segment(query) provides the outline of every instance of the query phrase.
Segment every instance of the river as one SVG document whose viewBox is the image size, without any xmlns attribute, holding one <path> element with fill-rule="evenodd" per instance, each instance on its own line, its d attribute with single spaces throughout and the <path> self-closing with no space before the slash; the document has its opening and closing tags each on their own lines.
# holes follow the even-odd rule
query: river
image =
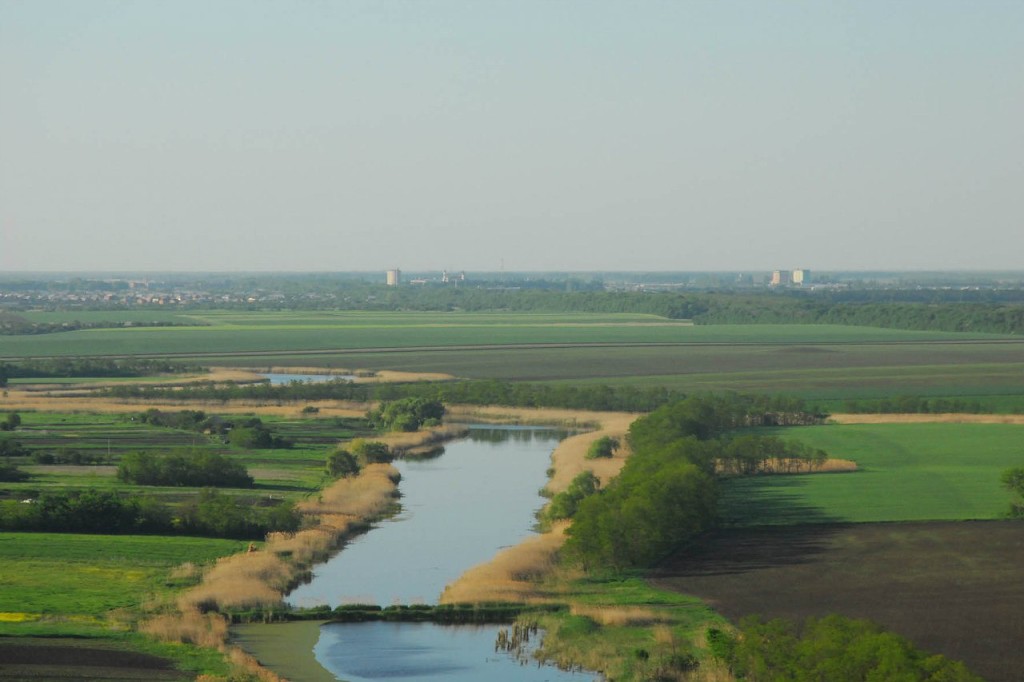
<svg viewBox="0 0 1024 682">
<path fill-rule="evenodd" d="M 401 512 L 351 542 L 329 561 L 315 568 L 312 581 L 288 594 L 288 603 L 297 606 L 355 603 L 389 604 L 436 603 L 445 586 L 472 566 L 489 560 L 502 548 L 516 544 L 532 533 L 536 512 L 546 501 L 537 493 L 546 482 L 551 452 L 566 432 L 532 427 L 472 427 L 467 438 L 448 443 L 442 456 L 425 460 L 399 460 L 395 464 L 401 473 Z M 313 652 L 317 661 L 337 679 L 358 682 L 373 680 L 492 680 L 521 682 L 594 679 L 594 674 L 576 674 L 545 666 L 525 665 L 508 654 L 493 651 L 498 626 L 444 626 L 427 623 L 364 623 L 323 625 Z"/>
</svg>

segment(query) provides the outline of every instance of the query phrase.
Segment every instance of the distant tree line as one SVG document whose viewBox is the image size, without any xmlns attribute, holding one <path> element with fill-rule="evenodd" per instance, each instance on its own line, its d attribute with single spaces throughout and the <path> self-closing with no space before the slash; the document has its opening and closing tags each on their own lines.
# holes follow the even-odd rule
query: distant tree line
<svg viewBox="0 0 1024 682">
<path fill-rule="evenodd" d="M 880 413 L 895 414 L 935 414 L 958 413 L 977 414 L 994 412 L 995 408 L 980 401 L 963 398 L 932 398 L 905 395 L 887 398 L 852 400 L 843 401 L 843 412 L 854 414 L 876 414 Z"/>
<path fill-rule="evenodd" d="M 58 322 L 36 322 L 8 311 L 0 313 L 0 335 L 33 335 L 75 331 L 86 329 L 149 327 L 196 326 L 204 324 L 200 322 L 166 321 L 89 321 L 73 320 Z"/>
<path fill-rule="evenodd" d="M 565 559 L 589 569 L 619 571 L 623 569 L 649 567 L 716 524 L 718 495 L 717 472 L 723 470 L 743 474 L 759 472 L 768 460 L 821 463 L 827 455 L 798 443 L 787 443 L 774 436 L 756 436 L 736 431 L 752 426 L 809 424 L 820 422 L 821 416 L 804 409 L 800 401 L 783 401 L 788 409 L 782 410 L 770 399 L 757 396 L 730 395 L 693 397 L 663 406 L 632 424 L 626 437 L 633 452 L 618 476 L 602 490 L 589 481 L 574 481 L 568 496 L 551 500 L 557 511 L 543 512 L 551 517 L 561 517 L 564 509 L 574 518 L 564 550 Z"/>
<path fill-rule="evenodd" d="M 183 400 L 227 401 L 232 400 L 255 400 L 281 402 L 297 402 L 321 400 L 382 401 L 395 401 L 407 398 L 422 398 L 453 404 L 498 405 L 520 407 L 560 407 L 601 411 L 648 412 L 669 402 L 686 398 L 686 393 L 663 387 L 588 385 L 582 386 L 541 384 L 495 380 L 461 380 L 445 382 L 359 384 L 343 381 L 312 383 L 295 382 L 284 385 L 199 383 L 173 389 L 126 384 L 107 388 L 102 393 L 111 397 L 168 401 Z M 771 415 L 795 414 L 791 405 L 802 402 L 797 399 L 780 396 L 767 396 L 747 399 L 763 402 L 766 419 L 772 421 Z"/>
<path fill-rule="evenodd" d="M 243 465 L 215 452 L 199 449 L 183 449 L 167 453 L 139 452 L 125 454 L 121 457 L 117 471 L 117 479 L 126 483 L 151 486 L 252 488 L 255 482 Z"/>
<path fill-rule="evenodd" d="M 206 372 L 204 367 L 160 360 L 141 359 L 54 358 L 52 359 L 24 361 L 13 363 L 0 362 L 0 386 L 5 385 L 8 379 L 87 378 L 125 378 L 177 373 Z"/>
</svg>

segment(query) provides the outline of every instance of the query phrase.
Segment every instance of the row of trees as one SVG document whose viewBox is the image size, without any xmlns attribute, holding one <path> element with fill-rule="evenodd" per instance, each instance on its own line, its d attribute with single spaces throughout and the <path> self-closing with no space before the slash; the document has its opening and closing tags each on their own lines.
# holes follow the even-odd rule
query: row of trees
<svg viewBox="0 0 1024 682">
<path fill-rule="evenodd" d="M 255 482 L 243 465 L 215 452 L 201 449 L 183 449 L 167 453 L 139 452 L 125 454 L 120 460 L 117 471 L 117 477 L 120 481 L 137 485 L 187 487 L 219 487 L 252 488 Z"/>
<path fill-rule="evenodd" d="M 797 459 L 823 462 L 825 455 L 799 444 L 789 444 L 775 437 L 730 433 L 737 429 L 764 423 L 768 419 L 790 423 L 811 423 L 819 418 L 812 413 L 799 411 L 794 403 L 787 412 L 765 411 L 771 401 L 756 397 L 734 395 L 694 397 L 664 406 L 633 423 L 627 437 L 633 452 L 617 478 L 602 490 L 584 489 L 588 494 L 563 500 L 556 497 L 559 511 L 576 509 L 564 551 L 566 558 L 589 569 L 598 567 L 615 571 L 638 567 L 649 567 L 717 523 L 718 487 L 716 477 L 717 470 L 753 473 L 763 469 L 767 461 Z"/>
<path fill-rule="evenodd" d="M 927 398 L 920 396 L 903 395 L 890 398 L 884 398 L 865 400 L 849 400 L 844 402 L 843 410 L 848 413 L 865 413 L 869 414 L 886 413 L 906 414 L 913 413 L 925 414 L 930 413 L 938 414 L 957 413 L 979 414 L 994 411 L 992 407 L 988 406 L 977 400 L 961 398 Z"/>
<path fill-rule="evenodd" d="M 600 411 L 649 412 L 665 404 L 684 399 L 687 394 L 663 387 L 651 387 L 592 385 L 580 386 L 541 384 L 495 380 L 463 380 L 459 381 L 367 384 L 338 381 L 316 383 L 233 385 L 201 384 L 172 389 L 128 384 L 105 389 L 111 397 L 164 401 L 187 400 L 226 401 L 231 400 L 251 400 L 297 402 L 321 400 L 394 401 L 411 398 L 451 404 L 497 405 L 517 407 L 559 407 Z M 784 396 L 749 396 L 745 398 L 751 405 L 750 419 L 760 421 L 764 425 L 788 425 L 800 420 L 811 422 L 817 419 L 800 399 Z"/>
<path fill-rule="evenodd" d="M 261 506 L 248 499 L 242 499 L 206 488 L 174 508 L 153 498 L 121 495 L 113 491 L 88 489 L 81 491 L 61 491 L 47 492 L 28 500 L 9 500 L 0 502 L 0 530 L 9 531 L 115 534 L 176 534 L 243 539 L 260 539 L 271 531 L 292 531 L 298 529 L 300 518 L 292 505 L 286 503 Z"/>
<path fill-rule="evenodd" d="M 116 378 L 149 376 L 160 374 L 203 372 L 207 370 L 199 366 L 154 359 L 120 359 L 116 360 L 97 358 L 54 358 L 50 359 L 28 360 L 12 363 L 0 362 L 0 386 L 5 385 L 7 379 L 25 378 L 30 379 L 53 378 Z"/>
</svg>

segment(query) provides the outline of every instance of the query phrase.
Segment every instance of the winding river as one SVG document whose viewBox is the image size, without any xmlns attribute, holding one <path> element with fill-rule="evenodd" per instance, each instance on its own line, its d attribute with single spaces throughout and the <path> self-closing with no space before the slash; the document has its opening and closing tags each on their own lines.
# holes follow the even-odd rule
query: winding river
<svg viewBox="0 0 1024 682">
<path fill-rule="evenodd" d="M 312 581 L 294 590 L 287 599 L 294 606 L 355 603 L 391 604 L 436 603 L 445 586 L 471 566 L 490 560 L 501 548 L 514 545 L 531 534 L 536 512 L 546 501 L 537 493 L 546 482 L 551 452 L 566 432 L 532 427 L 487 427 L 472 427 L 467 438 L 447 444 L 441 456 L 425 460 L 406 460 L 395 462 L 401 473 L 401 512 L 348 544 L 341 552 L 315 569 Z M 378 623 L 323 625 L 313 652 L 317 661 L 337 679 L 358 682 L 373 680 L 488 680 L 526 682 L 545 680 L 593 680 L 593 674 L 576 674 L 545 666 L 524 665 L 508 654 L 493 651 L 498 626 L 445 626 L 426 623 Z"/>
</svg>

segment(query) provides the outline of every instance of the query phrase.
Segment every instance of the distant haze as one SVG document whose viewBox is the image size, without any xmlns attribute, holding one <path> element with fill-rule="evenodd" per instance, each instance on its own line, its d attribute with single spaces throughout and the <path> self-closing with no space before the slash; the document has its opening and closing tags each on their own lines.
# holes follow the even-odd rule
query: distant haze
<svg viewBox="0 0 1024 682">
<path fill-rule="evenodd" d="M 703 2 L 560 0 L 197 2 L 0 0 L 0 270 L 466 270 L 506 270 L 1019 269 L 1024 262 L 1024 1 Z"/>
</svg>

